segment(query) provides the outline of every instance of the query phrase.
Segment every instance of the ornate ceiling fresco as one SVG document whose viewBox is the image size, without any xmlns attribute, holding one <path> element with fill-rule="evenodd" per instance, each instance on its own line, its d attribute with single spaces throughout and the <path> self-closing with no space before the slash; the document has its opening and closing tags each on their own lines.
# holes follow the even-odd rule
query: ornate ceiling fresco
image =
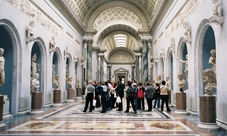
<svg viewBox="0 0 227 136">
<path fill-rule="evenodd" d="M 105 54 L 105 58 L 109 61 L 110 55 L 114 51 L 115 53 L 117 49 L 121 50 L 122 48 L 117 47 L 116 43 L 120 42 L 115 40 L 118 39 L 119 34 L 123 34 L 125 38 L 121 39 L 122 43 L 125 43 L 125 48 L 133 53 L 133 49 L 138 49 L 141 47 L 140 38 L 140 31 L 146 32 L 151 35 L 158 26 L 163 17 L 171 4 L 175 0 L 50 0 L 61 12 L 78 31 L 81 35 L 85 35 L 89 30 L 94 29 L 98 32 L 93 37 L 94 42 L 94 46 L 107 49 Z"/>
</svg>

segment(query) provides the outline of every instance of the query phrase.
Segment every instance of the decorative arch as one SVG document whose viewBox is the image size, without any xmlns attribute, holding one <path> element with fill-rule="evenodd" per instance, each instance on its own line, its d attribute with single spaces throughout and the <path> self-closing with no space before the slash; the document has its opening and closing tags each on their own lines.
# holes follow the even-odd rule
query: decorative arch
<svg viewBox="0 0 227 136">
<path fill-rule="evenodd" d="M 147 26 L 147 23 L 146 18 L 145 18 L 143 13 L 137 8 L 131 4 L 124 2 L 122 2 L 118 1 L 117 3 L 113 1 L 114 2 L 111 2 L 104 4 L 95 10 L 89 17 L 88 19 L 88 17 L 84 19 L 87 24 L 87 28 L 93 28 L 93 25 L 97 17 L 102 14 L 102 12 L 109 9 L 113 7 L 113 5 L 116 7 L 126 8 L 126 10 L 129 6 L 131 10 L 131 11 L 136 14 L 139 19 L 141 20 L 142 26 L 144 28 L 148 27 Z"/>
<path fill-rule="evenodd" d="M 22 74 L 21 76 L 22 70 L 22 63 L 20 63 L 22 60 L 22 46 L 19 34 L 17 30 L 17 29 L 12 22 L 6 19 L 1 19 L 0 22 L 0 26 L 2 26 L 6 29 L 10 36 L 12 42 L 13 52 L 13 70 L 12 77 L 13 75 L 12 82 L 12 94 L 14 94 L 11 98 L 12 103 L 11 104 L 16 106 L 12 106 L 11 107 L 11 114 L 15 116 L 17 115 L 18 111 L 18 106 L 17 106 L 19 102 L 19 95 L 21 90 L 21 86 L 20 83 L 22 79 Z"/>
<path fill-rule="evenodd" d="M 42 38 L 41 37 L 37 37 L 34 44 L 33 43 L 32 48 L 35 44 L 36 42 L 40 50 L 41 59 L 41 63 L 42 71 L 40 71 L 40 81 L 41 81 L 40 83 L 41 87 L 40 85 L 40 90 L 42 93 L 42 97 L 43 97 L 42 101 L 43 101 L 42 103 L 44 106 L 45 102 L 46 92 L 45 92 L 47 89 L 47 82 L 48 84 L 47 75 L 46 77 L 47 73 L 47 49 L 45 44 Z"/>
</svg>

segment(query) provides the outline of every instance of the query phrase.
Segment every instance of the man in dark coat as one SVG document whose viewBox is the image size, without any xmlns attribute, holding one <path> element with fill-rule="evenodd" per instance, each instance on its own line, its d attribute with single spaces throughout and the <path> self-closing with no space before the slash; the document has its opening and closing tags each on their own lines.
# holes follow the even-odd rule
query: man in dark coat
<svg viewBox="0 0 227 136">
<path fill-rule="evenodd" d="M 124 96 L 124 86 L 121 81 L 123 80 L 120 78 L 118 78 L 118 85 L 116 89 L 117 93 L 117 97 L 118 95 L 121 99 L 121 103 L 119 103 L 119 107 L 117 111 L 122 111 L 123 107 L 123 104 L 122 99 Z"/>
</svg>

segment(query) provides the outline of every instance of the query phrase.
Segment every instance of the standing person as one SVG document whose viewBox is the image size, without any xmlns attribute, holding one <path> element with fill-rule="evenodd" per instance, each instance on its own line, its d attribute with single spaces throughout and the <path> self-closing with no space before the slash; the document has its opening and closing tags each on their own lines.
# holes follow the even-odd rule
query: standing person
<svg viewBox="0 0 227 136">
<path fill-rule="evenodd" d="M 138 99 L 138 109 L 142 109 L 141 108 L 144 110 L 145 110 L 144 101 L 144 94 L 145 88 L 143 87 L 141 82 L 139 82 L 138 85 L 137 97 Z M 142 108 L 141 106 L 142 103 Z"/>
<path fill-rule="evenodd" d="M 92 80 L 90 80 L 89 82 L 88 80 L 88 85 L 86 87 L 86 94 L 87 92 L 86 99 L 85 107 L 83 111 L 84 112 L 86 112 L 88 107 L 89 102 L 90 103 L 90 107 L 89 112 L 92 112 L 93 106 L 93 100 L 95 89 L 96 88 L 92 85 L 94 84 Z"/>
<path fill-rule="evenodd" d="M 112 88 L 110 89 L 111 93 L 112 107 L 112 109 L 115 108 L 116 98 L 116 93 L 117 83 L 116 82 L 112 82 Z"/>
<path fill-rule="evenodd" d="M 126 95 L 127 108 L 125 112 L 126 113 L 130 112 L 129 111 L 129 107 L 131 102 L 131 105 L 136 115 L 137 112 L 134 104 L 134 90 L 131 86 L 131 81 L 127 81 L 126 88 L 125 87 Z"/>
<path fill-rule="evenodd" d="M 156 96 L 153 108 L 156 108 L 156 104 L 157 104 L 157 108 L 160 108 L 160 87 L 159 83 L 155 83 L 155 98 Z"/>
<path fill-rule="evenodd" d="M 153 92 L 154 89 L 153 88 L 148 81 L 146 84 L 145 92 L 148 106 L 148 110 L 146 111 L 150 112 L 148 111 L 152 111 L 152 102 L 154 97 Z"/>
<path fill-rule="evenodd" d="M 118 78 L 118 85 L 116 89 L 117 93 L 117 97 L 118 95 L 121 99 L 121 103 L 120 101 L 119 106 L 117 110 L 118 111 L 122 111 L 123 107 L 123 103 L 122 99 L 124 96 L 124 85 L 122 83 L 122 79 L 120 78 Z"/>
<path fill-rule="evenodd" d="M 136 111 L 138 108 L 138 103 L 137 92 L 138 90 L 137 85 L 135 79 L 134 82 L 132 84 L 132 88 L 133 88 L 135 93 L 134 98 L 134 104 Z"/>
<path fill-rule="evenodd" d="M 160 88 L 161 92 L 160 93 L 162 102 L 161 105 L 161 111 L 163 111 L 163 109 L 164 103 L 165 103 L 167 110 L 167 111 L 171 111 L 168 105 L 168 100 L 169 98 L 168 94 L 168 90 L 169 90 L 167 86 L 165 86 L 166 82 L 164 81 L 162 81 L 162 86 Z"/>
<path fill-rule="evenodd" d="M 106 103 L 107 91 L 107 87 L 104 81 L 102 81 L 101 84 L 100 91 L 101 99 L 102 111 L 99 112 L 101 113 L 105 113 L 106 111 Z"/>
<path fill-rule="evenodd" d="M 101 107 L 100 98 L 99 96 L 102 94 L 100 94 L 101 92 L 101 88 L 99 84 L 100 83 L 96 81 L 95 90 L 95 96 L 96 104 L 96 108 Z"/>
</svg>

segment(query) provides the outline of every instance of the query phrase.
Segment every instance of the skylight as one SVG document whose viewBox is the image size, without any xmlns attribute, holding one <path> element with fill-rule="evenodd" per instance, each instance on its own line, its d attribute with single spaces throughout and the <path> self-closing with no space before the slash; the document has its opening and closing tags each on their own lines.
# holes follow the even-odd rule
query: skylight
<svg viewBox="0 0 227 136">
<path fill-rule="evenodd" d="M 126 42 L 127 36 L 122 34 L 116 34 L 118 35 L 114 35 L 114 36 L 116 47 L 126 47 Z"/>
</svg>

